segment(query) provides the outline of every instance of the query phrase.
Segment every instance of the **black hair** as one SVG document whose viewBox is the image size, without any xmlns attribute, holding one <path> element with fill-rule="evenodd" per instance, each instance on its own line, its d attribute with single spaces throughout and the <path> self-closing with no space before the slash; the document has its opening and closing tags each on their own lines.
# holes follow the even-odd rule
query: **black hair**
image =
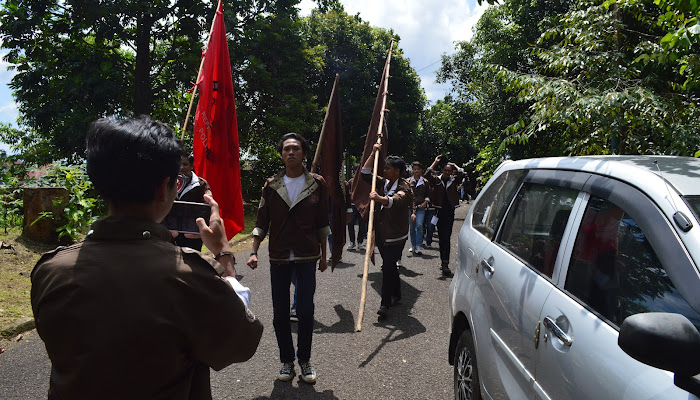
<svg viewBox="0 0 700 400">
<path fill-rule="evenodd" d="M 90 125 L 86 136 L 87 158 L 87 172 L 95 188 L 105 200 L 120 203 L 147 203 L 155 199 L 155 190 L 166 177 L 170 178 L 169 187 L 175 185 L 180 168 L 182 148 L 169 126 L 153 120 L 145 115 L 135 119 L 101 118 Z"/>
<path fill-rule="evenodd" d="M 421 168 L 422 169 L 424 169 L 423 165 L 418 161 L 415 161 L 411 163 L 411 167 L 417 166 Z"/>
<path fill-rule="evenodd" d="M 194 165 L 194 156 L 193 152 L 189 151 L 185 151 L 183 154 L 183 157 L 186 157 L 191 165 Z"/>
<path fill-rule="evenodd" d="M 385 164 L 387 164 L 394 168 L 398 168 L 400 172 L 401 171 L 406 171 L 406 164 L 404 160 L 400 157 L 398 156 L 390 155 L 385 158 Z"/>
<path fill-rule="evenodd" d="M 289 139 L 294 139 L 300 142 L 302 147 L 303 154 L 308 154 L 310 149 L 309 143 L 304 137 L 299 134 L 295 133 L 288 133 L 283 135 L 278 144 L 278 150 L 281 155 L 283 148 L 284 142 Z"/>
</svg>

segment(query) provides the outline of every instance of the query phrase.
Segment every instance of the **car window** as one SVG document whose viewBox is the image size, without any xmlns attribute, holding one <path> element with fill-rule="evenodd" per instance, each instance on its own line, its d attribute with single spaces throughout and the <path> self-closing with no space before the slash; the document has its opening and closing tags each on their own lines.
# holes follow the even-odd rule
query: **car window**
<svg viewBox="0 0 700 400">
<path fill-rule="evenodd" d="M 543 274 L 551 278 L 558 250 L 573 206 L 578 194 L 578 190 L 530 183 L 526 183 L 516 196 L 514 203 L 506 218 L 503 229 L 503 233 L 498 241 L 503 247 Z"/>
<path fill-rule="evenodd" d="M 517 185 L 524 173 L 524 170 L 511 170 L 503 173 L 496 178 L 483 194 L 477 203 L 473 206 L 472 227 L 483 234 L 491 240 L 495 232 L 498 228 L 502 216 L 512 197 L 512 194 L 517 187 Z"/>
<path fill-rule="evenodd" d="M 689 204 L 697 219 L 700 219 L 700 196 L 686 196 L 688 197 L 684 197 L 685 201 Z"/>
<path fill-rule="evenodd" d="M 574 246 L 565 285 L 567 291 L 618 327 L 627 316 L 648 312 L 664 312 L 679 313 L 687 317 L 700 330 L 700 315 L 691 308 L 676 289 L 643 232 L 635 221 L 619 207 L 606 200 L 592 196 L 586 209 Z"/>
</svg>

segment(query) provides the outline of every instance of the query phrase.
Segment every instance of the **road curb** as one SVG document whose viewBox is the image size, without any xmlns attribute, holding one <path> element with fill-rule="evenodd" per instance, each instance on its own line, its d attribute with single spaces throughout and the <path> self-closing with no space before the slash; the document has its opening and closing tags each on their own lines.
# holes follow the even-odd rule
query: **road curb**
<svg viewBox="0 0 700 400">
<path fill-rule="evenodd" d="M 25 318 L 19 321 L 18 323 L 0 328 L 0 335 L 2 338 L 9 339 L 17 335 L 28 331 L 35 328 L 35 322 L 34 318 Z"/>
</svg>

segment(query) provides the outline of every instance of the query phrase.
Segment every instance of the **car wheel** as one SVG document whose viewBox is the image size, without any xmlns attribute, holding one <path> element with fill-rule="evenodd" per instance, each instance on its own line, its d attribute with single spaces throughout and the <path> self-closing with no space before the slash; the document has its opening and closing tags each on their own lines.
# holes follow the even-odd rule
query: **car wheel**
<svg viewBox="0 0 700 400">
<path fill-rule="evenodd" d="M 461 335 L 456 348 L 454 363 L 454 391 L 455 399 L 460 400 L 481 400 L 479 377 L 473 340 L 470 331 L 467 330 Z"/>
</svg>

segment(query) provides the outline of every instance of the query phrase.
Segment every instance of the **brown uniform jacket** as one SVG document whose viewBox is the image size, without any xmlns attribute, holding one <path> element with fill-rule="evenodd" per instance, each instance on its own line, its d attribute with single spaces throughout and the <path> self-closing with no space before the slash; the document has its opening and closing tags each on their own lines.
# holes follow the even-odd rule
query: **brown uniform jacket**
<svg viewBox="0 0 700 400">
<path fill-rule="evenodd" d="M 396 243 L 403 243 L 407 240 L 409 231 L 409 214 L 411 210 L 413 202 L 413 195 L 410 185 L 406 179 L 399 178 L 396 189 L 392 195 L 390 195 L 392 203 L 390 207 L 386 206 L 382 207 L 379 203 L 375 205 L 375 228 L 377 245 L 384 246 Z M 377 176 L 376 189 L 378 195 L 386 196 L 391 187 L 385 189 L 387 181 L 384 177 Z M 367 174 L 363 168 L 362 178 L 367 180 L 371 180 L 371 173 Z"/>
<path fill-rule="evenodd" d="M 422 179 L 422 181 L 415 181 L 412 177 L 408 179 L 410 185 L 413 192 L 413 196 L 412 211 L 415 211 L 418 207 L 421 204 L 429 197 L 430 187 L 429 181 L 425 178 Z"/>
<path fill-rule="evenodd" d="M 170 243 L 171 235 L 163 225 L 140 219 L 110 217 L 96 222 L 84 242 L 45 254 L 32 271 L 31 301 L 38 332 L 45 344 L 52 366 L 48 399 L 211 399 L 209 368 L 219 370 L 232 363 L 245 361 L 255 353 L 264 327 L 247 308 L 228 282 L 219 277 L 221 265 L 196 251 L 178 247 Z"/>
<path fill-rule="evenodd" d="M 264 239 L 269 230 L 270 237 L 269 244 L 270 262 L 275 263 L 285 263 L 289 261 L 290 251 L 294 252 L 295 260 L 302 261 L 315 261 L 321 257 L 321 241 L 330 234 L 330 230 L 328 214 L 328 195 L 327 186 L 323 177 L 317 174 L 311 173 L 304 169 L 306 181 L 302 190 L 293 203 L 290 200 L 284 180 L 284 170 L 267 180 L 264 186 L 257 214 L 256 226 L 253 231 L 253 235 Z"/>
<path fill-rule="evenodd" d="M 441 178 L 442 175 L 438 175 L 437 171 L 430 168 L 428 168 L 425 173 L 424 177 L 428 179 L 433 187 L 433 196 L 430 197 L 432 205 L 437 208 L 442 208 L 448 201 L 452 208 L 458 207 L 460 196 L 458 190 L 459 183 L 461 183 L 465 176 L 464 172 L 458 172 L 454 180 L 446 187 Z"/>
</svg>

